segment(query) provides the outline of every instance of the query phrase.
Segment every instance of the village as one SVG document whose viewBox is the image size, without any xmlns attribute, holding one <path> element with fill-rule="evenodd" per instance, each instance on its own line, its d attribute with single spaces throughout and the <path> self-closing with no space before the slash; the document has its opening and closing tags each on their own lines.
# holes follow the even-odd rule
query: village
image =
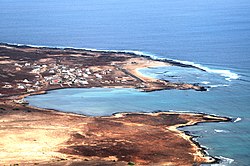
<svg viewBox="0 0 250 166">
<path fill-rule="evenodd" d="M 39 91 L 46 88 L 53 87 L 57 88 L 58 87 L 84 87 L 93 86 L 93 84 L 98 85 L 114 85 L 122 83 L 126 85 L 132 82 L 136 81 L 136 79 L 129 76 L 120 71 L 114 66 L 104 66 L 98 67 L 94 66 L 88 67 L 84 67 L 79 64 L 72 65 L 68 65 L 55 63 L 44 64 L 30 63 L 16 63 L 13 65 L 16 72 L 28 71 L 32 75 L 35 77 L 25 78 L 21 80 L 16 80 L 11 83 L 7 82 L 1 87 L 4 89 L 17 89 L 29 93 Z M 17 84 L 12 84 L 15 82 Z"/>
<path fill-rule="evenodd" d="M 205 88 L 196 85 L 181 83 L 174 83 L 145 76 L 144 76 L 136 69 L 158 66 L 171 65 L 165 62 L 155 61 L 146 57 L 140 57 L 129 54 L 119 53 L 92 52 L 83 50 L 57 49 L 25 47 L 26 48 L 4 45 L 0 49 L 1 58 L 0 59 L 0 97 L 4 97 L 13 96 L 19 94 L 26 95 L 43 93 L 49 90 L 64 88 L 82 88 L 105 87 L 117 87 L 136 88 L 146 92 L 165 89 L 192 89 L 200 91 L 206 90 Z"/>
</svg>

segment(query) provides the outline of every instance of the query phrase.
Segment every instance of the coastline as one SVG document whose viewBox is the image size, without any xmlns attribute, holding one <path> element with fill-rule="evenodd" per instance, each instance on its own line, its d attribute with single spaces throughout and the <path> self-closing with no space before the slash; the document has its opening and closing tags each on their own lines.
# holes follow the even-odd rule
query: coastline
<svg viewBox="0 0 250 166">
<path fill-rule="evenodd" d="M 86 51 L 96 53 L 111 53 L 126 54 L 131 55 L 137 57 L 141 57 L 152 60 L 160 62 L 164 62 L 170 64 L 168 65 L 183 67 L 191 68 L 195 68 L 199 70 L 206 71 L 206 70 L 201 67 L 194 65 L 196 64 L 188 63 L 184 63 L 188 61 L 183 61 L 175 60 L 171 59 L 159 58 L 153 55 L 145 53 L 140 51 L 126 50 L 106 50 L 90 48 L 81 48 L 73 47 L 55 46 L 44 46 L 24 44 L 10 43 L 1 43 L 0 41 L 0 46 L 6 46 L 24 48 L 36 48 L 41 49 L 64 50 L 82 51 Z M 162 67 L 160 66 L 159 66 L 157 67 Z"/>
<path fill-rule="evenodd" d="M 33 143 L 33 137 L 42 149 L 48 149 L 48 151 L 41 150 L 46 154 L 51 151 L 56 154 L 47 156 L 38 160 L 35 160 L 27 156 L 19 150 L 20 146 L 18 148 L 12 147 L 10 150 L 19 152 L 15 157 L 15 162 L 21 164 L 36 163 L 45 164 L 46 163 L 50 165 L 64 163 L 73 163 L 83 161 L 83 162 L 90 161 L 100 162 L 100 161 L 113 163 L 113 158 L 118 166 L 120 164 L 126 165 L 131 160 L 138 165 L 146 165 L 155 163 L 155 162 L 161 165 L 169 165 L 169 157 L 166 156 L 160 160 L 151 159 L 147 160 L 135 159 L 128 159 L 124 160 L 115 158 L 96 157 L 92 158 L 80 155 L 81 153 L 77 151 L 67 150 L 71 144 L 82 146 L 81 140 L 85 137 L 76 138 L 73 140 L 75 133 L 86 134 L 81 128 L 86 128 L 86 125 L 102 123 L 93 132 L 97 134 L 97 139 L 100 131 L 102 131 L 105 127 L 105 132 L 112 133 L 116 135 L 114 131 L 120 130 L 120 121 L 126 126 L 131 126 L 131 129 L 136 131 L 136 128 L 145 128 L 151 132 L 151 129 L 157 130 L 161 129 L 161 133 L 155 134 L 157 133 L 152 132 L 152 136 L 148 137 L 149 132 L 145 132 L 147 136 L 137 138 L 140 140 L 145 139 L 155 144 L 154 141 L 166 144 L 171 147 L 175 147 L 179 152 L 173 152 L 173 155 L 184 155 L 178 153 L 183 153 L 187 155 L 188 151 L 192 150 L 192 156 L 182 158 L 186 161 L 179 161 L 179 159 L 174 159 L 171 164 L 178 163 L 188 165 L 193 165 L 190 163 L 218 163 L 217 159 L 207 155 L 198 143 L 193 141 L 193 136 L 189 136 L 184 132 L 179 130 L 178 128 L 188 126 L 197 125 L 198 123 L 215 122 L 226 122 L 231 120 L 228 118 L 211 116 L 206 114 L 190 113 L 161 112 L 155 113 L 117 113 L 111 116 L 97 117 L 92 117 L 71 113 L 67 113 L 54 110 L 43 109 L 29 106 L 22 106 L 14 104 L 10 107 L 19 108 L 19 110 L 11 111 L 6 115 L 2 113 L 1 123 L 2 129 L 8 130 L 6 134 L 1 133 L 3 140 L 7 140 L 8 136 L 12 137 L 12 141 L 8 143 L 5 142 L 4 149 L 13 144 L 14 135 L 18 136 L 19 130 L 24 130 L 24 133 L 34 133 L 31 135 L 21 135 L 23 140 L 15 141 L 16 144 L 22 145 L 24 141 L 32 145 Z M 52 150 L 43 143 L 39 143 L 38 138 L 43 137 L 38 131 L 43 132 L 47 132 L 47 130 L 53 130 L 53 135 L 45 139 L 48 140 L 53 140 L 56 142 L 60 142 L 55 135 L 57 133 L 67 133 L 69 127 L 71 135 L 64 137 L 66 139 L 57 145 L 51 146 L 58 150 Z M 175 116 L 184 116 L 179 120 L 187 118 L 187 122 L 169 127 L 162 126 L 158 124 L 152 128 L 148 124 L 146 125 L 144 121 L 152 121 L 154 117 L 160 120 L 163 116 L 169 117 L 171 119 L 176 119 Z M 169 131 L 168 137 L 175 137 L 175 141 L 170 144 L 163 140 L 155 140 L 156 135 L 160 134 L 159 136 L 164 138 L 162 131 Z M 119 140 L 123 141 L 127 140 L 126 137 L 132 138 L 126 133 L 129 132 L 133 135 L 133 131 L 125 129 L 124 134 L 121 134 L 122 138 L 113 140 L 112 144 Z M 123 120 L 121 119 L 127 116 L 138 119 L 139 116 L 146 116 L 139 118 L 141 119 L 139 123 L 131 121 Z M 3 164 L 14 164 L 10 158 L 6 157 L 2 160 Z M 30 155 L 37 159 L 42 156 L 36 156 L 39 151 L 37 152 L 31 152 Z M 187 144 L 179 146 L 179 143 L 183 138 Z M 101 134 L 103 139 L 103 137 L 108 139 L 111 136 L 105 136 Z M 23 151 L 30 151 L 30 147 L 29 149 L 22 148 Z M 18 122 L 18 126 L 10 124 Z M 37 121 L 40 117 L 43 122 Z M 53 125 L 55 120 L 60 121 Z M 190 148 L 186 149 L 189 144 L 192 146 Z M 30 130 L 27 126 L 33 126 Z M 20 157 L 26 159 L 20 161 Z M 16 132 L 13 128 L 17 127 Z M 0 152 L 0 157 L 2 153 L 7 151 Z M 147 149 L 141 149 L 142 152 Z M 135 146 L 129 145 L 130 148 Z M 4 106 L 8 106 L 7 102 Z M 36 130 L 35 134 L 32 130 Z M 92 139 L 96 137 L 92 135 Z M 71 139 L 71 142 L 66 141 Z M 94 141 L 96 145 L 98 142 Z M 2 145 L 4 143 L 0 141 Z M 147 146 L 148 141 L 145 145 Z"/>
<path fill-rule="evenodd" d="M 121 81 L 119 84 L 109 85 L 102 84 L 78 86 L 66 86 L 62 87 L 59 85 L 47 85 L 39 90 L 34 92 L 22 92 L 18 94 L 14 93 L 13 96 L 1 96 L 0 101 L 2 108 L 8 107 L 8 109 L 2 110 L 0 113 L 5 116 L 7 110 L 8 114 L 12 114 L 18 112 L 18 114 L 25 115 L 25 118 L 32 119 L 34 115 L 27 115 L 28 113 L 24 109 L 30 109 L 36 113 L 46 112 L 50 118 L 50 114 L 57 116 L 67 117 L 69 116 L 74 119 L 75 117 L 80 118 L 85 118 L 89 121 L 96 119 L 101 120 L 112 119 L 112 123 L 117 123 L 111 118 L 120 118 L 132 115 L 136 116 L 145 115 L 149 115 L 151 116 L 144 117 L 146 121 L 153 117 L 164 116 L 187 116 L 187 122 L 166 127 L 166 130 L 172 134 L 186 140 L 191 145 L 191 149 L 193 158 L 193 163 L 212 163 L 216 162 L 216 159 L 206 156 L 199 144 L 195 143 L 192 136 L 188 136 L 185 132 L 178 130 L 179 127 L 194 125 L 198 123 L 213 122 L 230 121 L 230 118 L 210 116 L 205 114 L 181 113 L 164 112 L 156 113 L 119 113 L 109 117 L 89 117 L 72 113 L 68 113 L 52 110 L 37 108 L 13 102 L 15 100 L 22 100 L 25 96 L 30 95 L 43 94 L 50 90 L 74 87 L 75 88 L 108 87 L 123 87 L 138 88 L 148 92 L 156 90 L 171 89 L 185 89 L 204 90 L 203 88 L 195 85 L 172 83 L 144 76 L 136 71 L 140 68 L 165 65 L 172 65 L 174 64 L 156 60 L 156 61 L 148 57 L 139 57 L 135 55 L 127 53 L 113 53 L 114 58 L 120 57 L 125 58 L 123 62 L 118 60 L 114 62 L 112 70 L 116 68 L 117 72 L 125 72 L 122 76 L 128 80 L 132 80 L 132 83 L 128 82 L 126 86 Z M 102 157 L 98 157 L 88 158 L 87 160 L 98 160 L 112 161 L 114 160 L 120 164 L 125 161 L 127 163 L 129 159 L 123 160 L 114 156 L 110 157 Z M 152 161 L 158 161 L 155 163 L 168 164 L 174 164 L 160 159 L 142 160 L 143 157 L 139 159 L 133 159 L 139 164 L 152 164 Z M 64 159 L 73 161 L 73 159 L 64 154 L 71 154 L 70 150 L 66 148 L 58 153 L 52 149 L 54 155 L 60 156 Z M 78 56 L 79 52 L 84 51 L 84 53 L 89 52 L 86 50 L 66 49 L 60 50 L 58 48 L 54 48 L 55 51 L 71 51 L 76 52 L 73 57 Z M 34 47 L 21 46 L 21 49 L 34 49 L 40 51 L 40 48 Z M 108 52 L 90 51 L 90 54 L 94 53 L 102 54 Z M 77 154 L 75 157 L 79 159 L 85 160 L 87 156 L 81 157 Z M 13 121 L 19 119 L 19 117 L 12 117 L 8 120 Z M 15 48 L 9 44 L 7 47 L 11 47 L 15 49 L 20 49 L 19 45 Z M 42 50 L 53 50 L 52 48 L 43 47 Z M 139 126 L 144 125 L 142 122 L 135 124 Z M 111 123 L 111 121 L 105 121 L 105 125 Z M 93 55 L 97 58 L 103 55 Z M 147 124 L 148 129 L 153 127 Z M 134 83 L 141 85 L 139 86 L 134 86 Z M 14 108 L 20 108 L 17 110 L 13 111 Z M 132 123 L 123 122 L 127 125 Z M 82 134 L 78 127 L 77 131 Z M 62 142 L 66 142 L 66 135 L 65 138 Z M 193 119 L 189 117 L 195 117 L 198 119 Z M 65 126 L 62 121 L 60 125 Z M 0 122 L 4 125 L 4 120 Z M 70 135 L 68 139 L 72 138 L 72 135 Z M 58 162 L 65 161 L 60 159 Z M 106 65 L 102 68 L 106 69 Z M 126 77 L 130 75 L 130 79 Z M 56 59 L 56 56 L 51 57 Z M 26 164 L 30 162 L 29 159 Z M 128 57 L 131 59 L 125 59 Z M 35 159 L 33 162 L 37 162 Z M 61 57 L 68 55 L 66 54 Z M 51 159 L 48 155 L 47 157 Z"/>
<path fill-rule="evenodd" d="M 147 77 L 137 71 L 142 68 L 156 67 L 169 66 L 177 66 L 191 68 L 196 68 L 205 71 L 202 69 L 188 64 L 184 64 L 176 61 L 165 59 L 161 59 L 153 58 L 148 55 L 138 54 L 128 51 L 102 50 L 74 48 L 66 47 L 56 47 L 34 46 L 30 45 L 16 44 L 0 43 L 0 47 L 6 47 L 12 49 L 31 49 L 31 51 L 42 50 L 46 50 L 50 51 L 51 50 L 57 52 L 61 52 L 74 51 L 68 53 L 74 53 L 72 54 L 78 53 L 78 51 L 82 52 L 86 54 L 90 53 L 91 56 L 95 55 L 99 56 L 103 54 L 105 55 L 108 54 L 112 55 L 116 57 L 123 58 L 129 57 L 127 60 L 121 63 L 116 61 L 113 65 L 112 63 L 111 66 L 117 67 L 118 70 L 125 73 L 125 75 L 129 76 L 138 80 L 140 84 L 137 82 L 131 85 L 127 86 L 123 84 L 117 85 L 95 85 L 90 87 L 112 87 L 122 86 L 138 88 L 143 90 L 147 92 L 160 90 L 177 89 L 184 90 L 191 89 L 199 91 L 204 91 L 208 90 L 203 86 L 200 86 L 195 84 L 179 83 L 174 83 L 163 80 L 156 79 L 151 77 Z M 58 86 L 50 89 L 58 89 L 63 88 Z M 74 87 L 85 87 L 89 88 L 90 86 L 72 86 Z M 65 86 L 70 88 L 71 86 Z M 74 56 L 73 54 L 69 56 Z M 56 58 L 52 56 L 51 58 Z"/>
</svg>

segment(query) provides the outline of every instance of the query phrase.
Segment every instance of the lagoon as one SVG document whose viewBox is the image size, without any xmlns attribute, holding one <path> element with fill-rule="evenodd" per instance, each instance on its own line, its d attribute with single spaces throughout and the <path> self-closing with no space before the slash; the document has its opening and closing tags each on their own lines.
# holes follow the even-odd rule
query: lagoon
<svg viewBox="0 0 250 166">
<path fill-rule="evenodd" d="M 242 119 L 235 123 L 202 124 L 194 127 L 184 128 L 201 137 L 197 138 L 201 144 L 207 146 L 210 154 L 216 156 L 222 156 L 233 160 L 226 160 L 224 165 L 249 165 L 250 161 L 250 75 L 250 0 L 212 0 L 177 0 L 173 1 L 157 0 L 153 1 L 149 0 L 129 0 L 125 1 L 109 0 L 105 1 L 97 0 L 87 1 L 77 0 L 73 1 L 63 0 L 45 0 L 41 1 L 27 0 L 21 1 L 11 0 L 2 0 L 0 7 L 0 42 L 37 45 L 103 49 L 108 50 L 129 50 L 138 51 L 159 57 L 191 62 L 216 71 L 222 70 L 237 74 L 240 78 L 227 80 L 221 72 L 210 75 L 206 72 L 197 72 L 193 70 L 177 69 L 173 70 L 163 69 L 152 69 L 143 73 L 173 81 L 184 81 L 211 86 L 208 92 L 184 91 L 178 91 L 174 90 L 145 93 L 130 89 L 67 89 L 51 91 L 44 95 L 28 97 L 30 104 L 68 112 L 72 112 L 95 116 L 110 115 L 115 112 L 134 111 L 143 111 L 147 112 L 160 110 L 165 111 L 171 110 L 176 111 L 201 112 Z M 222 130 L 227 132 L 217 132 Z"/>
</svg>

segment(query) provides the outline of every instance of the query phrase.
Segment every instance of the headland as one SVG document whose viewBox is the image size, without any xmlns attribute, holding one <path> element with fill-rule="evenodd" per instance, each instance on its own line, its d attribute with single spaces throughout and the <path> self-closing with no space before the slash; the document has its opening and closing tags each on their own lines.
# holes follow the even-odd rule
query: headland
<svg viewBox="0 0 250 166">
<path fill-rule="evenodd" d="M 0 164 L 43 165 L 123 165 L 131 164 L 144 165 L 190 165 L 217 162 L 214 158 L 206 156 L 202 148 L 187 135 L 176 128 L 206 122 L 218 122 L 227 121 L 231 119 L 201 114 L 164 112 L 152 113 L 119 113 L 109 117 L 92 117 L 31 107 L 22 99 L 26 96 L 45 93 L 49 90 L 65 88 L 119 87 L 130 88 L 136 88 L 148 92 L 157 90 L 174 89 L 186 90 L 190 89 L 204 91 L 205 87 L 183 83 L 175 83 L 144 76 L 137 69 L 160 66 L 181 65 L 172 61 L 155 60 L 149 57 L 135 55 L 131 53 L 119 52 L 95 51 L 81 49 L 36 47 L 0 44 L 0 122 L 1 128 L 0 132 L 1 140 Z"/>
</svg>

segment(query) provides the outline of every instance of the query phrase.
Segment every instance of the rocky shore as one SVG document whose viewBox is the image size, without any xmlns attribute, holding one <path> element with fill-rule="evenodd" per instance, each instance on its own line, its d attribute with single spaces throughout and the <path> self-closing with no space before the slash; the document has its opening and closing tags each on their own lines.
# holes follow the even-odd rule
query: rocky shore
<svg viewBox="0 0 250 166">
<path fill-rule="evenodd" d="M 137 69 L 150 67 L 176 65 L 169 62 L 151 59 L 150 57 L 139 56 L 129 53 L 116 52 L 92 51 L 76 49 L 43 48 L 35 47 L 0 44 L 0 90 L 1 96 L 5 96 L 21 94 L 27 94 L 45 90 L 61 88 L 76 87 L 82 87 L 86 88 L 93 87 L 127 87 L 138 88 L 144 91 L 150 91 L 166 89 L 194 89 L 203 92 L 206 88 L 196 85 L 181 83 L 173 83 L 162 80 L 158 80 L 153 78 L 146 78 L 136 71 Z"/>
</svg>

